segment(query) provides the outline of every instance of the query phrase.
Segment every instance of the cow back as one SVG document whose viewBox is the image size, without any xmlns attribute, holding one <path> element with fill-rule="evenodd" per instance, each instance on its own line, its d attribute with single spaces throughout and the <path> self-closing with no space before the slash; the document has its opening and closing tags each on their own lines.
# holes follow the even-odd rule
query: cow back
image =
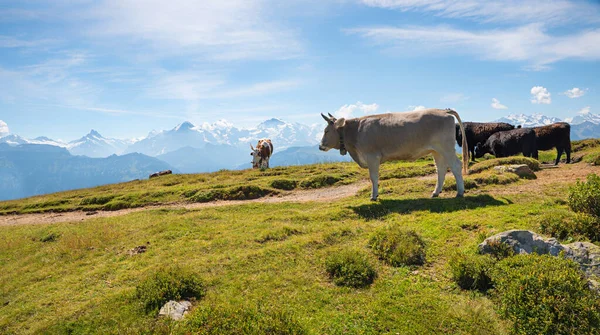
<svg viewBox="0 0 600 335">
<path fill-rule="evenodd" d="M 542 126 L 533 128 L 537 137 L 537 141 L 536 141 L 538 150 L 549 150 L 555 147 L 562 148 L 570 148 L 570 125 L 565 122 L 559 122 L 550 125 Z"/>
</svg>

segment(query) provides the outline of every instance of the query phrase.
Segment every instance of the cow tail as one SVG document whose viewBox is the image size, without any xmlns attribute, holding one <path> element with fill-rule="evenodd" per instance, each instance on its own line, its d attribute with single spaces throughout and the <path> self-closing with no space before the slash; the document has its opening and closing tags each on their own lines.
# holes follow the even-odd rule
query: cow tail
<svg viewBox="0 0 600 335">
<path fill-rule="evenodd" d="M 455 111 L 451 109 L 446 109 L 447 113 L 454 116 L 457 120 L 462 134 L 462 147 L 463 169 L 463 173 L 464 175 L 468 174 L 469 155 L 467 141 L 466 136 L 462 122 L 458 113 Z"/>
</svg>

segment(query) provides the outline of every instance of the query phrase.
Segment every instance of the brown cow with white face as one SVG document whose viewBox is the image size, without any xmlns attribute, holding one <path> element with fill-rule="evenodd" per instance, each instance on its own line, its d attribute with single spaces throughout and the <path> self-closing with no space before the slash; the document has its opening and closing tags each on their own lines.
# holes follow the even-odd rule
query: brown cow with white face
<svg viewBox="0 0 600 335">
<path fill-rule="evenodd" d="M 328 124 L 326 128 L 319 148 L 324 151 L 332 149 L 339 149 L 341 154 L 349 153 L 352 158 L 361 168 L 368 168 L 372 185 L 371 200 L 377 200 L 378 192 L 379 167 L 382 162 L 393 160 L 414 160 L 429 154 L 433 154 L 438 174 L 437 184 L 431 196 L 437 197 L 442 190 L 447 169 L 450 168 L 456 179 L 457 191 L 457 196 L 462 197 L 464 193 L 464 185 L 460 161 L 457 157 L 454 147 L 455 137 L 454 117 L 458 122 L 462 133 L 464 133 L 462 122 L 457 112 L 453 110 L 428 109 L 417 112 L 395 113 L 365 116 L 358 118 L 349 119 L 330 117 L 321 114 Z M 467 174 L 468 158 L 468 149 L 466 137 L 462 137 L 463 162 L 462 169 Z"/>
<path fill-rule="evenodd" d="M 252 167 L 257 168 L 264 169 L 269 168 L 269 159 L 273 152 L 273 147 L 272 143 L 270 139 L 260 139 L 258 142 L 256 147 L 254 147 L 250 144 L 252 151 L 250 154 L 253 156 Z"/>
</svg>

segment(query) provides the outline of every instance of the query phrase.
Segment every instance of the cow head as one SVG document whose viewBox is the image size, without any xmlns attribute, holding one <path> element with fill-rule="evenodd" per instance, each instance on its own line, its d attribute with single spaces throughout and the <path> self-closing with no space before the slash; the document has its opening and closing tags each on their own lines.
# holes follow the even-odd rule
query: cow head
<svg viewBox="0 0 600 335">
<path fill-rule="evenodd" d="M 480 142 L 479 141 L 475 147 L 474 152 L 475 158 L 480 158 L 484 156 L 488 151 L 484 144 L 483 144 Z"/>
<path fill-rule="evenodd" d="M 329 113 L 329 117 L 322 114 L 321 115 L 328 124 L 324 130 L 324 133 L 320 144 L 319 149 L 323 151 L 327 151 L 331 149 L 340 149 L 340 133 L 345 125 L 346 121 L 344 118 L 337 119 Z"/>
<path fill-rule="evenodd" d="M 253 156 L 252 165 L 253 168 L 258 168 L 263 169 L 267 168 L 268 164 L 268 158 L 270 157 L 263 157 L 263 152 L 260 147 L 261 146 L 253 147 L 251 143 L 250 146 L 252 151 L 249 155 Z"/>
</svg>

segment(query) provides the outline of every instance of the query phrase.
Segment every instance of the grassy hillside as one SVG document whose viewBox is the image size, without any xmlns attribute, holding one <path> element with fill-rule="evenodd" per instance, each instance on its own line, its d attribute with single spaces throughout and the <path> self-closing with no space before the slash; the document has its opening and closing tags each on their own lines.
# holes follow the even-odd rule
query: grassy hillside
<svg viewBox="0 0 600 335">
<path fill-rule="evenodd" d="M 236 324 L 258 329 L 256 325 L 279 325 L 290 333 L 329 334 L 442 334 L 508 334 L 512 326 L 498 315 L 490 296 L 462 290 L 451 281 L 448 260 L 456 251 L 471 251 L 487 236 L 509 229 L 539 229 L 539 216 L 550 211 L 557 213 L 568 211 L 566 200 L 568 189 L 577 179 L 522 180 L 506 175 L 499 177 L 486 169 L 468 177 L 469 188 L 464 199 L 455 199 L 451 176 L 442 198 L 429 199 L 436 180 L 425 176 L 435 171 L 432 160 L 425 159 L 417 162 L 385 164 L 382 170 L 380 202 L 368 201 L 369 187 L 344 200 L 298 203 L 251 203 L 191 210 L 158 208 L 118 216 L 52 224 L 1 226 L 0 234 L 0 334 L 140 334 L 144 333 L 183 334 L 210 330 L 210 324 Z M 366 178 L 367 173 L 351 162 L 252 171 L 227 171 L 198 175 L 176 175 L 0 203 L 1 213 L 112 209 L 167 203 L 206 201 L 218 198 L 243 199 L 259 195 L 293 192 L 282 188 L 310 189 L 355 182 Z M 194 273 L 205 284 L 206 294 L 196 301 L 194 310 L 181 322 L 168 321 L 145 309 L 135 289 L 157 272 L 175 266 Z M 368 246 L 370 238 L 381 228 L 399 226 L 415 230 L 424 240 L 426 253 L 424 265 L 393 267 L 379 260 Z M 347 248 L 364 254 L 377 273 L 374 283 L 362 288 L 338 287 L 326 272 L 325 259 Z M 551 170 L 572 175 L 588 171 L 600 173 L 600 168 L 581 162 Z M 590 142 L 577 153 L 590 160 L 600 147 Z M 131 255 L 128 251 L 141 245 L 148 246 L 145 253 Z"/>
</svg>

